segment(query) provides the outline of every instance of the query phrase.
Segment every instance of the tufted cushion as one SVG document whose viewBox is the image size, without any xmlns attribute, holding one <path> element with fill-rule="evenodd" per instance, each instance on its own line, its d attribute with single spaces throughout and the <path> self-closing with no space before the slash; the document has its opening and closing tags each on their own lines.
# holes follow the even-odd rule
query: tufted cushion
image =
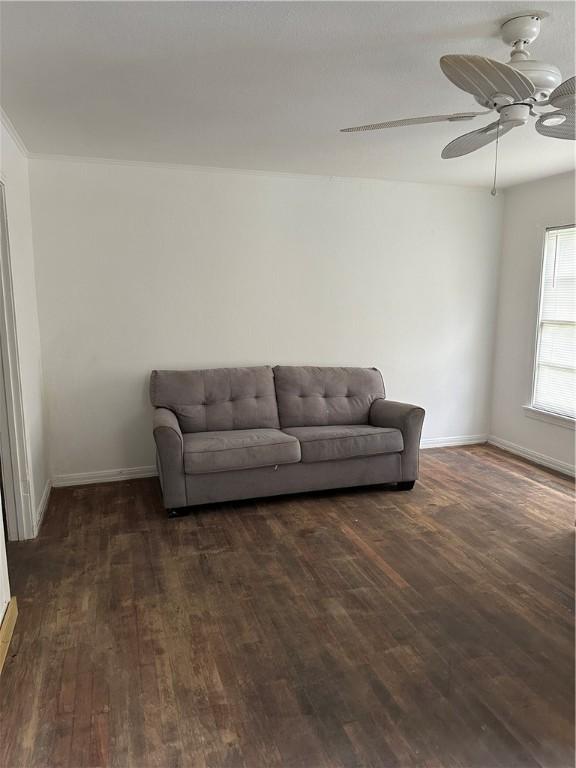
<svg viewBox="0 0 576 768">
<path fill-rule="evenodd" d="M 372 455 L 400 452 L 404 449 L 402 434 L 399 429 L 389 428 L 381 428 L 368 425 L 358 425 L 346 426 L 315 426 L 287 428 L 286 433 L 298 439 L 301 446 L 302 461 L 308 463 L 320 461 L 339 460 Z"/>
<path fill-rule="evenodd" d="M 277 429 L 279 425 L 272 368 L 263 367 L 229 368 L 183 371 L 152 371 L 150 383 L 150 396 L 153 406 L 168 408 L 175 413 L 183 433 L 244 429 Z"/>
<path fill-rule="evenodd" d="M 184 469 L 187 474 L 200 474 L 271 466 L 299 462 L 301 457 L 300 445 L 297 439 L 279 430 L 269 429 L 255 429 L 253 430 L 242 430 L 207 432 L 184 435 L 183 442 Z"/>
<path fill-rule="evenodd" d="M 372 402 L 385 396 L 384 385 L 380 372 L 374 368 L 314 367 L 278 366 L 274 370 L 274 379 L 281 427 L 320 426 L 365 424 L 369 423 L 369 413 Z"/>
</svg>

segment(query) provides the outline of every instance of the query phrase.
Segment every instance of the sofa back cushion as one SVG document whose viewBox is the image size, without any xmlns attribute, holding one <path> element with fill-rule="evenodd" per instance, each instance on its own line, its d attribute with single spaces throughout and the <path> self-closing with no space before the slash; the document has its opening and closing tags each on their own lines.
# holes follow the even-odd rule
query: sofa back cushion
<svg viewBox="0 0 576 768">
<path fill-rule="evenodd" d="M 279 428 L 279 423 L 272 367 L 227 368 L 183 371 L 157 370 L 152 372 L 150 384 L 150 395 L 153 406 L 168 408 L 176 414 L 181 429 L 184 433 L 241 429 L 260 429 Z"/>
<path fill-rule="evenodd" d="M 374 400 L 385 396 L 383 378 L 376 368 L 276 366 L 274 370 L 274 378 L 280 423 L 281 428 L 290 427 L 366 424 L 369 420 L 370 406 Z"/>
</svg>

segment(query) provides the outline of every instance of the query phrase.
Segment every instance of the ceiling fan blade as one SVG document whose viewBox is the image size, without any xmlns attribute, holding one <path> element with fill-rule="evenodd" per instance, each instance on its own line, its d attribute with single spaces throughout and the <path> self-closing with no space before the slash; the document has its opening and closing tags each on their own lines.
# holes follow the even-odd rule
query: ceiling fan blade
<svg viewBox="0 0 576 768">
<path fill-rule="evenodd" d="M 341 129 L 340 132 L 353 132 L 377 130 L 388 128 L 400 127 L 438 122 L 453 122 L 470 120 L 479 115 L 488 114 L 489 110 L 485 112 L 477 112 L 457 113 L 445 115 L 439 115 L 420 117 L 402 119 Z"/>
<path fill-rule="evenodd" d="M 561 83 L 549 96 L 548 102 L 558 109 L 572 109 L 576 106 L 575 85 L 575 77 L 573 76 Z"/>
<path fill-rule="evenodd" d="M 575 117 L 575 110 L 573 108 L 554 111 L 540 116 L 535 125 L 538 133 L 544 136 L 561 139 L 576 140 Z"/>
<path fill-rule="evenodd" d="M 491 104 L 495 96 L 500 94 L 511 97 L 515 101 L 522 101 L 533 96 L 535 92 L 534 84 L 525 76 L 511 66 L 485 57 L 474 55 L 445 55 L 440 58 L 440 66 L 444 74 L 454 85 L 476 97 L 482 103 Z"/>
<path fill-rule="evenodd" d="M 450 142 L 442 151 L 441 156 L 444 160 L 459 157 L 470 153 L 496 140 L 498 133 L 500 137 L 516 126 L 512 123 L 503 123 L 496 121 L 480 129 L 470 132 L 459 137 Z"/>
</svg>

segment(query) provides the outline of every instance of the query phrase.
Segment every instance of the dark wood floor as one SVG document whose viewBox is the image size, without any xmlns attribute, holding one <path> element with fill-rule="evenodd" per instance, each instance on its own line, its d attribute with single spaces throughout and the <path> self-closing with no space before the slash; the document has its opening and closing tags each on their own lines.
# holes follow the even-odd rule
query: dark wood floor
<svg viewBox="0 0 576 768">
<path fill-rule="evenodd" d="M 573 495 L 570 481 L 484 446 L 424 451 L 421 479 L 412 493 L 396 493 L 375 489 L 224 505 L 170 521 L 164 518 L 155 479 L 55 490 L 38 540 L 9 546 L 12 587 L 18 597 L 20 616 L 1 682 L 0 765 L 4 768 L 72 766 L 258 768 L 375 767 L 471 768 L 572 766 L 573 760 Z"/>
</svg>

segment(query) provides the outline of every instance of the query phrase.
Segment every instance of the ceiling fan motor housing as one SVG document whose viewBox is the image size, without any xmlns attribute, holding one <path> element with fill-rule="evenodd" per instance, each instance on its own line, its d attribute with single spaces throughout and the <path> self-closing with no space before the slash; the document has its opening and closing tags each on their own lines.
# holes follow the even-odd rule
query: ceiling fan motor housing
<svg viewBox="0 0 576 768">
<path fill-rule="evenodd" d="M 509 65 L 529 78 L 534 85 L 535 89 L 535 97 L 537 101 L 543 100 L 547 99 L 551 92 L 561 83 L 562 79 L 560 71 L 555 65 L 542 61 L 531 59 L 527 51 L 521 49 L 517 49 L 512 52 Z"/>
<path fill-rule="evenodd" d="M 538 101 L 546 100 L 550 94 L 562 81 L 561 73 L 557 67 L 546 62 L 532 59 L 526 47 L 536 40 L 540 33 L 541 17 L 536 14 L 515 17 L 505 22 L 501 28 L 502 39 L 507 44 L 512 46 L 513 50 L 508 64 L 531 80 L 535 88 L 534 98 Z"/>
</svg>

